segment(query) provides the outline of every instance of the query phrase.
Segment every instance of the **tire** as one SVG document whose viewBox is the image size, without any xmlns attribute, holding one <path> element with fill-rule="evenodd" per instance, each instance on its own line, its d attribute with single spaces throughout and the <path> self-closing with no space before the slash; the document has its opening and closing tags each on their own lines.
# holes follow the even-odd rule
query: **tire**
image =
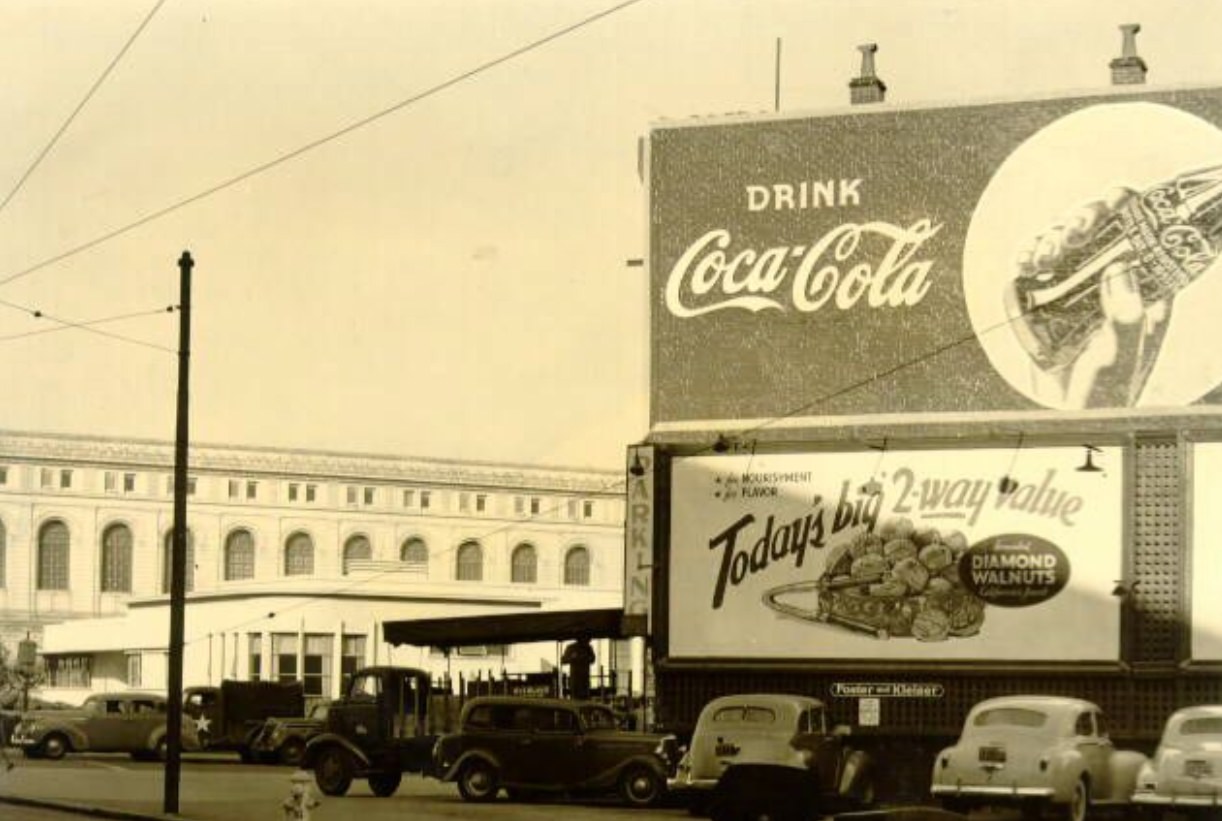
<svg viewBox="0 0 1222 821">
<path fill-rule="evenodd" d="M 398 771 L 392 772 L 382 772 L 369 775 L 367 780 L 370 788 L 376 797 L 389 797 L 393 795 L 400 785 L 402 778 L 402 773 Z"/>
<path fill-rule="evenodd" d="M 282 764 L 296 767 L 301 763 L 304 753 L 305 745 L 300 739 L 292 738 L 283 743 L 280 747 L 277 754 L 277 760 Z"/>
<path fill-rule="evenodd" d="M 66 737 L 59 733 L 54 733 L 45 737 L 42 741 L 39 748 L 39 757 L 51 760 L 58 760 L 62 759 L 71 747 L 70 743 Z"/>
<path fill-rule="evenodd" d="M 353 780 L 354 765 L 351 755 L 339 746 L 329 746 L 318 754 L 314 768 L 315 779 L 320 791 L 329 796 L 342 796 L 346 794 Z"/>
<path fill-rule="evenodd" d="M 970 803 L 961 798 L 953 797 L 947 797 L 940 800 L 942 808 L 949 812 L 966 815 L 970 809 Z"/>
<path fill-rule="evenodd" d="M 458 776 L 457 784 L 460 794 L 464 800 L 472 802 L 482 803 L 494 800 L 499 789 L 499 776 L 495 768 L 489 762 L 479 759 L 473 759 L 464 765 Z"/>
<path fill-rule="evenodd" d="M 168 759 L 168 742 L 166 738 L 162 736 L 155 744 L 151 752 L 151 758 L 157 761 L 164 762 Z"/>
<path fill-rule="evenodd" d="M 1090 787 L 1086 779 L 1082 778 L 1076 783 L 1069 802 L 1065 805 L 1063 816 L 1067 821 L 1086 821 L 1089 815 L 1090 801 Z"/>
<path fill-rule="evenodd" d="M 653 806 L 658 802 L 665 791 L 665 784 L 659 775 L 649 767 L 640 764 L 627 767 L 621 777 L 619 784 L 619 791 L 624 803 L 631 807 L 642 808 Z"/>
</svg>

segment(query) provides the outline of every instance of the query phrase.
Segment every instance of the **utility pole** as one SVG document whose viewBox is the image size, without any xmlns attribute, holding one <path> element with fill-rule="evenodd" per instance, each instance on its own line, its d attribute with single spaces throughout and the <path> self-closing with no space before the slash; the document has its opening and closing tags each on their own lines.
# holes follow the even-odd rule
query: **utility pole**
<svg viewBox="0 0 1222 821">
<path fill-rule="evenodd" d="M 167 690 L 168 704 L 167 727 L 167 756 L 165 764 L 164 812 L 175 814 L 179 812 L 179 787 L 181 767 L 183 650 L 184 646 L 186 551 L 186 509 L 188 458 L 189 361 L 191 304 L 191 276 L 194 263 L 189 251 L 184 251 L 178 261 L 180 272 L 180 290 L 179 311 L 180 315 L 174 484 L 174 507 L 171 561 L 169 663 Z"/>
</svg>

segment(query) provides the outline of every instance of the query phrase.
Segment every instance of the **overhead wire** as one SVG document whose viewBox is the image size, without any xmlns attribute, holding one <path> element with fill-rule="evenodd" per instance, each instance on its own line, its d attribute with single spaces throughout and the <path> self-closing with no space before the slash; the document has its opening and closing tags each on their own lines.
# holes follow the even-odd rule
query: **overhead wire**
<svg viewBox="0 0 1222 821">
<path fill-rule="evenodd" d="M 474 67 L 312 141 L 149 214 L 0 279 L 0 287 L 4 286 L 132 231 L 158 219 L 257 176 L 374 123 L 388 116 L 535 50 L 645 0 L 625 0 Z"/>
<path fill-rule="evenodd" d="M 44 319 L 56 323 L 57 327 L 47 328 L 0 336 L 0 342 L 9 341 L 40 335 L 74 329 L 80 330 L 118 341 L 175 354 L 174 349 L 135 338 L 102 330 L 95 326 L 136 318 L 169 313 L 177 310 L 175 306 L 171 306 L 110 316 L 98 319 L 85 321 L 75 321 L 56 316 L 41 310 L 21 305 L 1 298 L 0 304 L 13 310 L 28 314 L 37 319 Z"/>
<path fill-rule="evenodd" d="M 120 49 L 65 120 L 0 203 L 0 214 L 6 208 L 80 113 L 92 98 L 163 5 L 167 0 L 158 0 L 153 6 Z"/>
</svg>

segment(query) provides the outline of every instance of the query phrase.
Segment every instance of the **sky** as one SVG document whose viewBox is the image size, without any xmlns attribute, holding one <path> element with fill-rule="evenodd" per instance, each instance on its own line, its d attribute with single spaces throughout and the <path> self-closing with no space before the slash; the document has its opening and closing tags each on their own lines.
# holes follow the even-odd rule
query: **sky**
<svg viewBox="0 0 1222 821">
<path fill-rule="evenodd" d="M 185 248 L 195 257 L 191 347 L 191 435 L 195 442 L 619 469 L 627 446 L 649 433 L 648 272 L 627 262 L 644 257 L 648 233 L 645 186 L 638 175 L 637 140 L 659 121 L 774 109 L 779 39 L 781 112 L 843 110 L 863 43 L 877 42 L 876 69 L 888 88 L 886 106 L 939 105 L 1105 89 L 1124 23 L 1141 23 L 1138 51 L 1150 66 L 1147 88 L 1222 84 L 1221 5 L 1183 0 L 751 0 L 6 0 L 0 6 L 0 202 L 0 429 L 173 440 L 178 360 L 178 258 Z"/>
</svg>

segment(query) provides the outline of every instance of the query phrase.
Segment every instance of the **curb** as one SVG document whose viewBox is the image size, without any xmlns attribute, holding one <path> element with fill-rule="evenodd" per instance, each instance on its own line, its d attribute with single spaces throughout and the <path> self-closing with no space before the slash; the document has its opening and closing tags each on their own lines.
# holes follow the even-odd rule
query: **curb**
<svg viewBox="0 0 1222 821">
<path fill-rule="evenodd" d="M 148 813 L 108 808 L 47 799 L 30 798 L 0 793 L 0 804 L 8 804 L 37 807 L 81 814 L 98 818 L 119 819 L 123 821 L 185 821 L 189 817 L 176 814 Z"/>
</svg>

